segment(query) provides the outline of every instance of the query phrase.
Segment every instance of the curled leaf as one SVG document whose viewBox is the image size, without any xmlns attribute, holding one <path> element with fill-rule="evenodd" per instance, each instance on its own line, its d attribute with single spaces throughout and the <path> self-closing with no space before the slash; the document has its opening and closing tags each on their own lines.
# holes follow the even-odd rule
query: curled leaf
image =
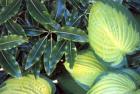
<svg viewBox="0 0 140 94">
<path fill-rule="evenodd" d="M 120 64 L 123 59 L 123 57 L 127 54 L 133 53 L 139 45 L 140 41 L 140 35 L 137 31 L 137 23 L 131 13 L 124 7 L 120 4 L 114 2 L 103 0 L 102 1 L 98 1 L 92 6 L 89 17 L 88 32 L 89 38 L 89 42 L 91 46 L 94 50 L 97 55 L 101 57 L 104 61 L 109 62 L 111 62 L 111 66 L 115 66 Z"/>
</svg>

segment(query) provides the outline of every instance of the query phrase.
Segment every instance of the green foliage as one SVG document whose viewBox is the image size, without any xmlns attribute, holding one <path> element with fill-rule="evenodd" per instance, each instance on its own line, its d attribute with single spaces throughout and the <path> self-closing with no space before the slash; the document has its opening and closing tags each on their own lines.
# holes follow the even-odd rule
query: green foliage
<svg viewBox="0 0 140 94">
<path fill-rule="evenodd" d="M 15 78 L 9 79 L 4 83 L 6 84 L 1 87 L 3 88 L 0 88 L 0 90 L 1 94 L 10 94 L 8 93 L 13 94 L 54 94 L 55 88 L 54 89 L 53 84 L 48 80 L 50 79 L 46 80 L 48 79 L 44 79 L 40 77 L 35 78 L 34 75 L 26 75 L 28 76 L 24 76 L 19 79 L 20 78 Z"/>
<path fill-rule="evenodd" d="M 56 94 L 87 94 L 85 93 L 91 94 L 96 91 L 101 94 L 108 93 L 112 89 L 119 89 L 118 94 L 122 94 L 121 90 L 127 93 L 128 89 L 130 94 L 139 94 L 139 85 L 140 80 L 139 71 L 139 48 L 136 47 L 139 46 L 139 32 L 137 32 L 139 29 L 140 4 L 139 0 L 0 0 L 0 67 L 4 68 L 7 73 L 14 77 L 18 77 L 20 79 L 13 78 L 17 80 L 23 79 L 21 76 L 30 73 L 34 74 L 37 79 L 40 76 L 46 76 L 53 80 L 55 79 L 59 82 L 55 84 L 57 88 Z M 25 94 L 18 91 L 13 91 L 13 89 L 19 89 L 29 94 L 29 92 L 40 94 L 44 94 L 38 91 L 45 89 L 42 87 L 34 87 L 38 86 L 38 83 L 32 75 L 28 78 L 34 79 L 36 84 L 30 84 L 31 81 L 29 80 L 22 85 L 15 84 L 18 83 L 17 81 L 8 83 L 9 81 L 7 81 L 5 86 L 0 89 L 4 94 L 9 94 L 9 92 L 13 94 Z M 56 91 L 51 89 L 47 89 L 49 94 L 50 92 L 54 93 Z M 36 88 L 36 92 L 32 92 L 31 86 Z M 112 68 L 110 65 L 117 67 L 117 69 Z M 133 15 L 127 10 L 131 10 L 134 15 Z M 49 83 L 46 88 L 51 88 Z M 30 86 L 29 88 L 26 88 L 26 84 Z M 23 76 L 23 78 L 27 78 L 28 76 Z M 19 85 L 23 86 L 22 90 Z M 104 73 L 108 73 L 108 75 L 104 75 Z M 103 80 L 107 77 L 107 81 Z M 125 82 L 118 83 L 123 80 Z M 121 64 L 121 67 L 117 66 Z M 107 85 L 104 83 L 110 83 Z M 133 53 L 136 51 L 138 53 Z M 135 89 L 136 91 L 131 90 Z M 117 80 L 118 82 L 114 82 Z M 131 69 L 134 68 L 135 70 Z"/>
<path fill-rule="evenodd" d="M 138 31 L 137 23 L 131 13 L 123 6 L 119 4 L 117 4 L 113 2 L 107 2 L 103 0 L 102 2 L 99 1 L 94 4 L 91 9 L 89 17 L 89 24 L 88 28 L 89 34 L 89 42 L 92 47 L 97 55 L 101 57 L 104 61 L 111 63 L 111 66 L 116 66 L 120 64 L 123 59 L 126 55 L 127 54 L 133 53 L 139 45 L 140 41 L 140 35 Z M 111 15 L 113 16 L 110 16 Z"/>
<path fill-rule="evenodd" d="M 96 58 L 91 50 L 87 50 L 87 51 L 80 52 L 75 58 L 74 63 L 74 65 L 72 69 L 70 69 L 68 64 L 69 63 L 65 62 L 65 66 L 68 71 L 77 82 L 79 84 L 83 86 L 87 86 L 85 87 L 87 88 L 83 87 L 85 89 L 89 89 L 92 85 L 97 77 L 105 71 L 107 70 L 107 67 L 104 66 L 100 64 L 100 63 Z"/>
<path fill-rule="evenodd" d="M 103 76 L 103 77 L 98 80 L 100 81 L 97 81 L 95 85 L 90 89 L 92 90 L 89 90 L 87 94 L 111 94 L 109 93 L 116 94 L 136 94 L 137 88 L 136 84 L 132 81 L 134 80 L 131 80 L 128 76 L 120 74 L 121 73 L 109 73 Z"/>
</svg>

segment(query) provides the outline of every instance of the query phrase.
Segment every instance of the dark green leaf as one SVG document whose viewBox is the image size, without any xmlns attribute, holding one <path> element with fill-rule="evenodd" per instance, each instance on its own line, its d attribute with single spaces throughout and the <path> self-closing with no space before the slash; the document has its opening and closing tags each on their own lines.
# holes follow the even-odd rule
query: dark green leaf
<svg viewBox="0 0 140 94">
<path fill-rule="evenodd" d="M 43 5 L 40 1 L 39 3 L 39 0 L 26 0 L 28 10 L 30 14 L 37 22 L 41 23 L 44 27 L 48 28 L 48 25 L 54 25 L 54 21 L 52 20 L 50 15 L 49 14 L 47 9 L 44 4 Z"/>
<path fill-rule="evenodd" d="M 7 30 L 13 34 L 21 35 L 25 37 L 26 37 L 25 31 L 24 30 L 19 24 L 12 21 L 13 20 L 8 20 L 6 24 L 5 24 L 7 29 L 9 29 Z"/>
<path fill-rule="evenodd" d="M 41 66 L 40 62 L 41 63 L 40 61 L 38 62 L 37 63 L 33 65 L 32 69 L 33 73 L 35 76 L 39 76 L 40 74 Z"/>
<path fill-rule="evenodd" d="M 17 47 L 18 46 L 28 41 L 25 37 L 24 39 L 23 36 L 13 35 L 7 35 L 9 36 L 4 36 L 0 38 L 0 50 L 6 50 Z"/>
<path fill-rule="evenodd" d="M 43 38 L 38 41 L 33 47 L 29 53 L 25 67 L 25 69 L 28 69 L 29 68 L 39 61 L 40 58 L 43 54 L 46 47 L 46 40 L 47 36 Z"/>
<path fill-rule="evenodd" d="M 77 52 L 76 47 L 74 43 L 70 41 L 71 42 L 67 42 L 66 49 L 66 61 L 70 63 L 69 66 L 70 64 L 70 68 L 73 68 L 75 58 L 77 54 Z"/>
<path fill-rule="evenodd" d="M 45 70 L 47 73 L 48 74 L 52 73 L 51 72 L 50 68 L 51 64 L 49 62 L 49 57 L 51 56 L 53 47 L 55 43 L 53 40 L 49 40 L 47 43 L 47 44 L 44 55 L 44 64 Z"/>
<path fill-rule="evenodd" d="M 66 42 L 62 41 L 58 41 L 60 42 L 57 42 L 55 46 L 52 48 L 47 48 L 45 52 L 44 62 L 45 68 L 47 72 L 48 76 L 49 75 L 53 72 L 56 67 L 56 64 L 59 62 L 63 55 L 64 54 Z M 53 49 L 52 50 L 52 51 L 49 50 Z M 48 46 L 50 46 L 49 44 Z"/>
<path fill-rule="evenodd" d="M 21 72 L 18 64 L 14 56 L 13 56 L 9 53 L 6 51 L 0 51 L 0 64 L 4 69 L 6 71 L 10 74 L 15 77 L 20 77 L 21 76 Z"/>
<path fill-rule="evenodd" d="M 0 6 L 3 6 L 4 7 L 8 5 L 14 1 L 12 0 L 0 0 Z"/>
<path fill-rule="evenodd" d="M 2 8 L 0 12 L 0 24 L 4 23 L 5 22 L 11 18 L 12 17 L 16 15 L 21 5 L 21 1 L 23 0 L 14 0 L 12 3 L 7 6 Z"/>
<path fill-rule="evenodd" d="M 67 27 L 62 27 L 60 31 L 59 32 L 55 32 L 62 37 L 62 38 L 76 42 L 88 42 L 88 38 L 86 33 L 80 29 L 79 29 L 75 27 L 69 27 L 65 26 Z"/>
<path fill-rule="evenodd" d="M 62 88 L 60 89 L 65 90 L 63 91 L 67 94 L 86 94 L 86 91 L 78 85 L 72 77 L 66 72 L 62 73 L 61 73 L 58 78 L 59 84 L 58 85 Z"/>
<path fill-rule="evenodd" d="M 46 32 L 47 31 L 45 31 L 42 29 L 30 26 L 24 26 L 25 32 L 27 35 L 28 36 L 38 36 Z"/>
</svg>

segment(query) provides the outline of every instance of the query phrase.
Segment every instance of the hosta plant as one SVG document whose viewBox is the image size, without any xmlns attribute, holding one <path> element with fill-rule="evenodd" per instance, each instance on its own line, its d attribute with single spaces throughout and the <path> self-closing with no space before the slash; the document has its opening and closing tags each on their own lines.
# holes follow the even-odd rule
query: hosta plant
<svg viewBox="0 0 140 94">
<path fill-rule="evenodd" d="M 105 74 L 99 78 L 99 79 L 88 92 L 87 94 L 138 94 L 140 93 L 138 88 L 134 81 L 128 76 L 124 74 L 118 73 L 107 73 L 109 74 Z"/>
<path fill-rule="evenodd" d="M 91 50 L 87 50 L 85 51 L 79 52 L 79 54 L 75 57 L 74 64 L 73 68 L 71 68 L 69 67 L 69 63 L 67 62 L 65 62 L 65 66 L 68 71 L 71 75 L 77 82 L 78 83 L 82 86 L 81 84 L 85 85 L 89 87 L 91 87 L 91 86 L 97 77 L 102 73 L 107 70 L 107 67 L 103 66 L 96 58 Z"/>
<path fill-rule="evenodd" d="M 31 75 L 24 76 L 19 78 L 15 78 L 9 79 L 3 83 L 0 89 L 0 94 L 54 94 L 55 89 L 53 85 L 50 81 L 46 79 L 46 80 L 40 77 L 34 77 L 36 76 L 29 74 Z"/>
<path fill-rule="evenodd" d="M 126 55 L 126 54 L 130 54 L 134 52 L 137 48 L 139 46 L 140 40 L 140 35 L 138 31 L 137 23 L 132 15 L 129 11 L 129 10 L 124 7 L 123 5 L 112 2 L 109 0 L 100 0 L 96 2 L 95 3 L 91 8 L 89 16 L 88 25 L 88 30 L 89 42 L 91 46 L 94 50 L 97 55 L 102 58 L 105 62 L 108 62 L 112 65 L 110 66 L 115 66 L 119 65 Z"/>
</svg>

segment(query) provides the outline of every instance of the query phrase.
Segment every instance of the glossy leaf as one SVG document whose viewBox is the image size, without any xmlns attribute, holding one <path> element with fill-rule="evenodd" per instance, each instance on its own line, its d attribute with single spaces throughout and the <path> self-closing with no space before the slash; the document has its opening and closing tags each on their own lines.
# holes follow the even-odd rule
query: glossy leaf
<svg viewBox="0 0 140 94">
<path fill-rule="evenodd" d="M 89 42 L 91 46 L 94 50 L 97 55 L 101 57 L 104 61 L 108 62 L 112 65 L 110 66 L 115 66 L 119 65 L 125 56 L 134 52 L 139 45 L 140 41 L 140 35 L 138 31 L 137 23 L 131 13 L 124 7 L 120 4 L 103 0 L 97 2 L 92 6 L 89 17 L 88 32 L 89 38 Z"/>
<path fill-rule="evenodd" d="M 35 64 L 40 60 L 40 58 L 43 54 L 46 47 L 46 38 L 47 36 L 43 38 L 36 42 L 36 44 L 34 45 L 29 53 L 29 55 L 28 55 L 25 67 L 25 69 L 27 69 L 34 65 Z"/>
<path fill-rule="evenodd" d="M 62 38 L 76 42 L 88 42 L 88 38 L 86 33 L 80 29 L 79 29 L 75 27 L 62 27 L 60 31 L 56 32 L 58 36 L 59 34 L 61 38 L 62 36 Z"/>
<path fill-rule="evenodd" d="M 28 10 L 30 14 L 37 22 L 41 23 L 44 27 L 48 28 L 47 24 L 48 25 L 54 25 L 54 22 L 51 18 L 50 14 L 49 14 L 47 9 L 44 4 L 43 5 L 40 1 L 39 3 L 39 0 L 26 0 Z"/>
<path fill-rule="evenodd" d="M 18 46 L 28 41 L 25 37 L 24 39 L 23 36 L 15 35 L 7 35 L 9 36 L 4 36 L 0 38 L 0 50 L 6 50 L 17 47 Z"/>
<path fill-rule="evenodd" d="M 21 75 L 21 71 L 15 57 L 6 51 L 0 51 L 0 64 L 4 69 L 6 71 L 11 75 L 14 77 L 20 77 Z"/>
<path fill-rule="evenodd" d="M 45 31 L 42 29 L 30 26 L 25 26 L 24 28 L 25 32 L 27 35 L 28 36 L 38 36 L 46 32 L 47 31 Z"/>
<path fill-rule="evenodd" d="M 34 75 L 30 75 L 32 74 L 25 76 L 24 76 L 20 78 L 21 79 L 15 78 L 9 79 L 4 82 L 5 86 L 4 84 L 0 89 L 1 94 L 10 94 L 8 93 L 15 94 L 54 94 L 53 91 L 53 86 L 51 84 L 53 83 L 49 83 L 51 82 L 47 80 L 40 77 L 35 78 Z"/>
<path fill-rule="evenodd" d="M 47 72 L 48 76 L 49 75 L 53 72 L 56 67 L 57 63 L 59 62 L 63 55 L 64 54 L 66 42 L 60 41 L 56 43 L 57 44 L 53 46 L 55 47 L 51 48 L 48 47 L 46 52 L 45 53 L 44 62 L 45 68 Z M 51 51 L 52 48 L 52 53 Z"/>
<path fill-rule="evenodd" d="M 109 93 L 114 94 L 135 94 L 137 89 L 136 85 L 132 79 L 125 75 L 118 73 L 110 73 L 108 74 L 107 74 L 101 77 L 98 82 L 94 84 L 96 85 L 92 85 L 94 86 L 89 90 L 87 94 L 111 94 Z"/>
<path fill-rule="evenodd" d="M 72 67 L 73 69 L 74 64 L 74 60 L 77 55 L 77 49 L 74 43 L 70 41 L 71 42 L 67 42 L 66 47 L 66 60 L 69 64 L 71 69 Z"/>
<path fill-rule="evenodd" d="M 55 42 L 52 40 L 48 40 L 47 44 L 45 45 L 47 45 L 44 53 L 44 67 L 47 74 L 51 74 L 51 66 L 50 68 L 51 65 L 49 61 L 49 59 L 51 56 L 52 52 Z"/>
<path fill-rule="evenodd" d="M 107 70 L 107 68 L 101 64 L 100 63 L 96 58 L 91 50 L 85 50 L 87 51 L 83 51 L 79 53 L 78 54 L 75 58 L 74 63 L 74 65 L 72 69 L 69 66 L 69 62 L 66 62 L 64 63 L 67 70 L 76 81 L 78 84 L 86 90 L 88 90 L 94 82 L 97 77 L 102 73 Z M 87 86 L 86 88 L 82 86 Z"/>
<path fill-rule="evenodd" d="M 21 26 L 17 23 L 13 22 L 12 20 L 8 20 L 6 24 L 5 24 L 7 29 L 9 29 L 7 30 L 13 34 L 21 35 L 22 36 L 26 37 L 26 35 L 24 29 L 21 27 L 23 26 Z"/>
<path fill-rule="evenodd" d="M 23 0 L 14 0 L 12 3 L 5 7 L 1 9 L 0 14 L 0 24 L 4 23 L 5 22 L 11 18 L 11 17 L 15 16 L 18 12 L 21 5 L 21 1 Z"/>
</svg>

